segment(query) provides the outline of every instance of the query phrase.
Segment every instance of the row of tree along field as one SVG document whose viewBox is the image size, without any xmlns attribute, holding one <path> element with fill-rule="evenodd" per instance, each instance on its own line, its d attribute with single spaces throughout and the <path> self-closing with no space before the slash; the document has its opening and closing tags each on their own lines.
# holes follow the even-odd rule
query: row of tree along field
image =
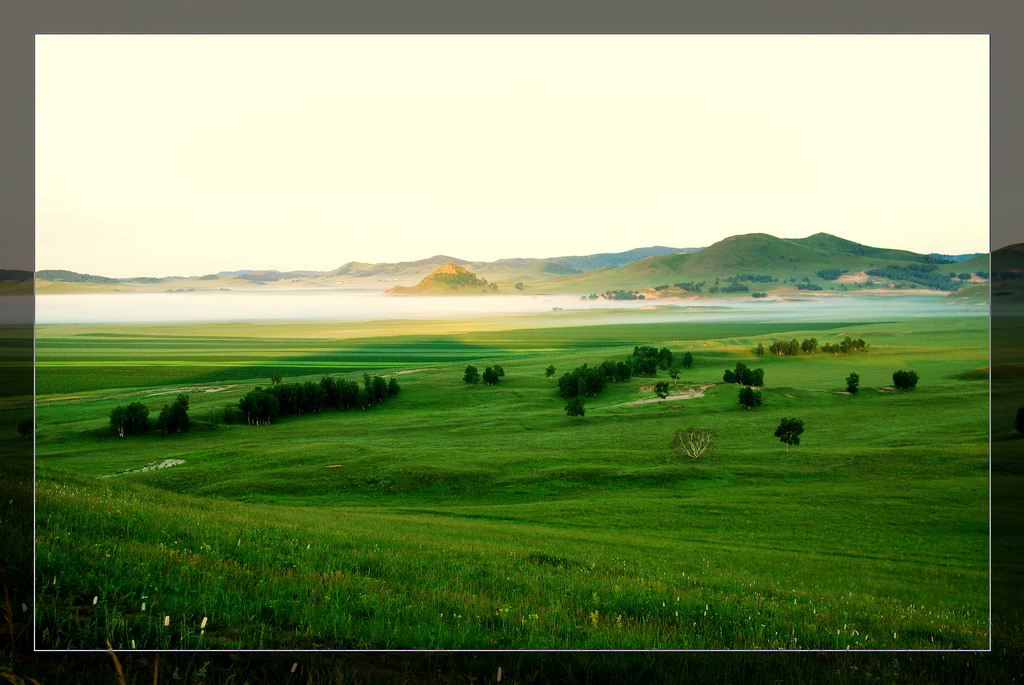
<svg viewBox="0 0 1024 685">
<path fill-rule="evenodd" d="M 853 339 L 849 336 L 845 336 L 841 342 L 835 344 L 829 343 L 820 346 L 816 338 L 808 338 L 798 342 L 795 338 L 788 341 L 773 341 L 767 349 L 762 342 L 751 350 L 755 356 L 762 356 L 767 352 L 780 356 L 794 356 L 800 353 L 809 354 L 816 354 L 819 350 L 823 353 L 835 356 L 841 354 L 848 355 L 854 352 L 865 352 L 869 351 L 869 345 L 862 339 Z"/>
<path fill-rule="evenodd" d="M 357 382 L 325 376 L 319 383 L 310 382 L 287 384 L 281 383 L 280 376 L 274 374 L 270 388 L 264 388 L 259 386 L 245 395 L 235 404 L 226 404 L 221 415 L 225 424 L 245 422 L 251 425 L 268 425 L 278 418 L 302 414 L 319 413 L 327 409 L 345 410 L 355 408 L 366 409 L 398 394 L 401 389 L 396 379 L 364 374 L 363 388 Z M 150 432 L 149 408 L 140 401 L 123 406 L 117 406 L 109 413 L 110 425 L 118 436 L 139 435 Z M 166 434 L 186 431 L 190 426 L 188 394 L 179 394 L 174 401 L 161 409 L 156 428 Z M 217 417 L 214 411 L 211 422 L 216 426 Z"/>
</svg>

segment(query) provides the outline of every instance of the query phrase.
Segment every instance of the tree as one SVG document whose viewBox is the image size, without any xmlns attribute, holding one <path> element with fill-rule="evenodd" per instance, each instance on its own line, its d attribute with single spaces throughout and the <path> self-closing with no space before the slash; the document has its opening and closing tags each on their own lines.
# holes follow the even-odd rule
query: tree
<svg viewBox="0 0 1024 685">
<path fill-rule="evenodd" d="M 681 371 L 681 366 L 677 364 L 672 366 L 669 371 L 670 378 L 674 379 L 678 379 Z"/>
<path fill-rule="evenodd" d="M 516 282 L 514 285 L 515 289 L 519 291 L 522 291 L 525 285 L 521 282 Z"/>
<path fill-rule="evenodd" d="M 659 368 L 663 370 L 667 369 L 671 366 L 673 359 L 673 354 L 668 348 L 662 347 L 657 354 L 657 363 Z"/>
<path fill-rule="evenodd" d="M 465 370 L 463 379 L 464 383 L 473 385 L 479 383 L 480 379 L 480 374 L 476 367 L 468 364 Z"/>
<path fill-rule="evenodd" d="M 556 369 L 553 365 L 549 365 L 545 370 L 545 377 L 549 379 L 556 373 Z"/>
<path fill-rule="evenodd" d="M 687 369 L 691 368 L 693 364 L 693 357 L 692 353 L 687 352 L 683 355 L 682 362 L 682 366 Z"/>
<path fill-rule="evenodd" d="M 898 370 L 892 374 L 894 386 L 899 390 L 909 390 L 915 388 L 918 381 L 918 376 L 916 372 L 912 371 Z"/>
<path fill-rule="evenodd" d="M 397 395 L 400 390 L 400 387 L 396 379 L 393 377 L 389 379 L 387 386 L 387 397 L 393 397 Z"/>
<path fill-rule="evenodd" d="M 756 347 L 752 349 L 754 355 L 760 357 L 764 356 L 765 352 L 765 348 L 763 343 L 759 343 Z"/>
<path fill-rule="evenodd" d="M 762 405 L 762 393 L 758 391 L 754 391 L 750 386 L 745 386 L 739 390 L 738 402 L 745 408 L 750 409 Z"/>
<path fill-rule="evenodd" d="M 569 417 L 576 418 L 585 416 L 585 402 L 583 396 L 577 396 L 572 398 L 566 403 L 565 408 L 566 413 Z"/>
<path fill-rule="evenodd" d="M 500 365 L 495 364 L 493 368 L 497 375 L 499 379 L 504 377 L 505 373 L 503 369 Z"/>
<path fill-rule="evenodd" d="M 161 430 L 166 434 L 173 432 L 181 432 L 188 429 L 190 422 L 188 414 L 189 402 L 189 397 L 185 394 L 179 394 L 173 403 L 162 408 L 158 417 L 157 426 Z"/>
<path fill-rule="evenodd" d="M 679 458 L 688 457 L 691 461 L 691 468 L 695 466 L 697 460 L 712 448 L 717 438 L 716 433 L 711 429 L 692 427 L 682 430 L 677 430 L 669 446 Z"/>
<path fill-rule="evenodd" d="M 17 430 L 22 437 L 27 439 L 31 437 L 34 431 L 33 419 L 26 419 L 18 423 Z"/>
<path fill-rule="evenodd" d="M 145 433 L 149 428 L 149 409 L 142 403 L 136 402 L 128 405 L 115 407 L 110 414 L 110 424 L 120 437 L 127 435 L 137 435 Z"/>
<path fill-rule="evenodd" d="M 666 382 L 659 382 L 655 384 L 654 390 L 656 394 L 659 398 L 663 399 L 667 397 L 669 393 L 669 384 Z"/>
<path fill-rule="evenodd" d="M 857 393 L 859 388 L 859 374 L 855 373 L 851 373 L 846 379 L 846 391 L 852 395 Z"/>
<path fill-rule="evenodd" d="M 279 385 L 282 381 L 282 376 L 276 372 L 271 374 L 270 378 L 272 385 Z"/>
<path fill-rule="evenodd" d="M 486 367 L 483 373 L 482 378 L 483 382 L 487 385 L 494 385 L 499 381 L 499 376 L 497 372 L 491 367 Z"/>
<path fill-rule="evenodd" d="M 613 378 L 615 381 L 620 382 L 625 381 L 630 379 L 632 374 L 629 364 L 624 361 L 620 361 L 616 363 Z"/>
<path fill-rule="evenodd" d="M 782 418 L 780 424 L 774 434 L 777 437 L 788 447 L 794 445 L 799 445 L 800 441 L 800 436 L 804 431 L 804 425 L 802 420 L 791 418 Z"/>
</svg>

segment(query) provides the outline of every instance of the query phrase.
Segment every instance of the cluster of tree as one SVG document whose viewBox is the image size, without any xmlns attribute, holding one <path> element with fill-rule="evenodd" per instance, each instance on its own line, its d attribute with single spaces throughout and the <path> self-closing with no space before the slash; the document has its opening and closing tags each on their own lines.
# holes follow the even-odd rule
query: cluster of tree
<svg viewBox="0 0 1024 685">
<path fill-rule="evenodd" d="M 740 275 L 733 276 L 727 279 L 728 281 L 735 282 L 744 281 L 756 283 L 768 283 L 777 282 L 776 278 L 770 275 L 760 274 L 738 274 Z"/>
<path fill-rule="evenodd" d="M 892 377 L 895 388 L 899 390 L 909 390 L 915 388 L 919 379 L 918 374 L 913 371 L 899 370 L 893 373 Z"/>
<path fill-rule="evenodd" d="M 828 268 L 817 271 L 816 275 L 823 280 L 832 281 L 838 279 L 846 271 L 833 268 Z"/>
<path fill-rule="evenodd" d="M 500 365 L 495 364 L 493 367 L 486 367 L 482 375 L 483 382 L 487 385 L 496 385 L 500 379 L 504 377 L 505 373 L 503 369 Z"/>
<path fill-rule="evenodd" d="M 166 434 L 182 432 L 188 429 L 190 424 L 190 419 L 188 414 L 189 406 L 189 397 L 185 394 L 178 394 L 172 403 L 163 407 L 158 415 L 157 424 L 158 429 Z"/>
<path fill-rule="evenodd" d="M 610 300 L 639 300 L 646 299 L 644 295 L 632 290 L 610 290 L 601 294 L 599 297 Z"/>
<path fill-rule="evenodd" d="M 565 399 L 572 399 L 578 397 L 595 396 L 603 390 L 606 380 L 604 367 L 591 368 L 586 363 L 572 371 L 564 374 L 558 380 L 558 395 Z"/>
<path fill-rule="evenodd" d="M 767 297 L 768 293 L 766 292 L 753 292 L 751 297 L 758 298 L 762 298 Z"/>
<path fill-rule="evenodd" d="M 680 282 L 672 284 L 676 287 L 687 292 L 700 293 L 706 285 L 706 281 L 696 282 L 690 281 L 688 282 Z"/>
<path fill-rule="evenodd" d="M 328 408 L 343 410 L 357 407 L 365 409 L 399 393 L 400 387 L 395 378 L 386 379 L 364 373 L 364 385 L 362 389 L 357 382 L 325 376 L 319 383 L 312 382 L 289 384 L 276 384 L 268 388 L 257 387 L 241 398 L 237 406 L 249 425 L 269 425 L 274 419 L 297 414 L 318 413 Z M 225 412 L 225 423 L 233 422 L 233 411 L 228 408 Z"/>
<path fill-rule="evenodd" d="M 869 348 L 868 344 L 862 339 L 853 339 L 846 335 L 843 340 L 836 344 L 831 344 L 827 343 L 821 346 L 821 351 L 827 354 L 830 353 L 836 356 L 839 354 L 849 355 L 853 352 L 867 352 Z"/>
<path fill-rule="evenodd" d="M 764 383 L 764 370 L 761 368 L 753 369 L 749 369 L 745 363 L 738 362 L 733 370 L 726 370 L 723 375 L 723 382 L 728 383 L 734 383 L 749 386 L 762 386 Z"/>
<path fill-rule="evenodd" d="M 816 291 L 820 291 L 824 289 L 820 286 L 813 283 L 797 283 L 795 287 L 799 290 Z"/>
<path fill-rule="evenodd" d="M 672 352 L 664 347 L 659 349 L 651 346 L 635 346 L 632 355 L 629 361 L 633 375 L 642 376 L 649 376 L 656 375 L 657 369 L 667 370 L 672 366 L 673 358 Z"/>
<path fill-rule="evenodd" d="M 745 292 L 749 292 L 749 288 L 746 284 L 737 282 L 733 282 L 723 286 L 719 289 L 724 293 Z"/>
<path fill-rule="evenodd" d="M 109 418 L 111 426 L 120 438 L 126 435 L 137 435 L 145 433 L 149 428 L 149 408 L 138 401 L 124 406 L 117 406 L 112 410 Z"/>
<path fill-rule="evenodd" d="M 474 385 L 478 384 L 481 380 L 488 385 L 494 385 L 498 383 L 500 379 L 504 377 L 505 373 L 503 369 L 500 365 L 495 364 L 493 367 L 486 367 L 482 375 L 482 377 L 477 367 L 468 364 L 464 371 L 463 382 L 467 384 Z M 550 366 L 550 373 L 548 377 L 554 374 L 554 367 Z"/>
<path fill-rule="evenodd" d="M 959 285 L 952 280 L 948 274 L 938 274 L 933 271 L 938 268 L 934 265 L 922 264 L 915 264 L 907 266 L 890 265 L 866 271 L 866 275 L 881 277 L 899 281 L 907 281 L 937 290 L 952 291 L 958 289 Z"/>
</svg>

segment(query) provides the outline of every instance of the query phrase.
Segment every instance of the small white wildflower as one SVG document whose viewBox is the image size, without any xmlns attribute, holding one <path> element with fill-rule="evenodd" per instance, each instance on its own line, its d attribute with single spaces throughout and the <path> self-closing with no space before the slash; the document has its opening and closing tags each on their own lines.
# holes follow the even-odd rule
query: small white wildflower
<svg viewBox="0 0 1024 685">
<path fill-rule="evenodd" d="M 94 596 L 94 598 L 92 604 L 95 605 L 97 604 L 98 600 L 98 596 Z"/>
<path fill-rule="evenodd" d="M 136 644 L 134 639 L 131 640 L 132 649 L 134 649 L 136 648 Z"/>
<path fill-rule="evenodd" d="M 170 618 L 167 614 L 164 618 L 164 625 L 165 627 L 169 626 L 169 622 Z"/>
<path fill-rule="evenodd" d="M 28 608 L 26 604 L 22 602 L 21 606 L 23 613 L 28 611 Z"/>
<path fill-rule="evenodd" d="M 146 611 L 146 602 L 142 602 L 141 607 L 141 611 L 144 612 Z"/>
<path fill-rule="evenodd" d="M 297 662 L 295 664 L 294 662 L 291 668 L 291 673 L 294 673 L 296 670 L 298 665 Z"/>
<path fill-rule="evenodd" d="M 207 617 L 204 617 L 201 623 L 201 629 L 204 629 L 207 623 Z"/>
</svg>

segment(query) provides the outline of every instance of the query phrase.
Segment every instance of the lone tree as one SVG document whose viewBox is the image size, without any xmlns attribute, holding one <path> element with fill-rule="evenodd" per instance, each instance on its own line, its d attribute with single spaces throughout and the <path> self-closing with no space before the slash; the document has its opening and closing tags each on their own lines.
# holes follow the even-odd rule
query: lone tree
<svg viewBox="0 0 1024 685">
<path fill-rule="evenodd" d="M 272 385 L 279 385 L 282 381 L 282 377 L 279 372 L 272 373 L 270 378 Z"/>
<path fill-rule="evenodd" d="M 693 364 L 693 357 L 692 353 L 687 352 L 683 355 L 682 362 L 682 366 L 687 369 L 691 368 Z"/>
<path fill-rule="evenodd" d="M 142 434 L 148 430 L 149 426 L 148 418 L 150 410 L 144 404 L 136 402 L 125 406 L 117 406 L 111 411 L 110 418 L 111 427 L 116 431 L 119 437 Z"/>
<path fill-rule="evenodd" d="M 681 371 L 682 366 L 677 364 L 672 366 L 669 370 L 670 378 L 674 379 L 678 379 Z"/>
<path fill-rule="evenodd" d="M 659 398 L 663 399 L 667 397 L 669 393 L 669 384 L 666 382 L 660 382 L 655 384 L 654 391 Z"/>
<path fill-rule="evenodd" d="M 717 438 L 716 433 L 710 429 L 694 427 L 677 430 L 669 446 L 679 458 L 688 457 L 691 461 L 691 468 L 695 466 L 697 460 L 712 448 Z"/>
<path fill-rule="evenodd" d="M 738 402 L 745 408 L 750 409 L 754 407 L 761 406 L 762 402 L 762 392 L 753 390 L 750 386 L 745 386 L 739 390 Z"/>
<path fill-rule="evenodd" d="M 1024 435 L 1024 405 L 1017 410 L 1014 423 L 1015 428 L 1019 434 Z"/>
<path fill-rule="evenodd" d="M 18 423 L 17 429 L 20 436 L 27 439 L 32 436 L 34 430 L 33 419 L 26 419 Z"/>
<path fill-rule="evenodd" d="M 894 386 L 899 390 L 907 390 L 914 389 L 918 381 L 918 374 L 913 371 L 898 370 L 892 374 Z"/>
<path fill-rule="evenodd" d="M 549 365 L 545 370 L 545 377 L 549 379 L 555 375 L 556 369 L 553 365 Z"/>
<path fill-rule="evenodd" d="M 463 379 L 464 383 L 473 385 L 480 382 L 480 374 L 476 367 L 468 364 L 465 370 Z"/>
<path fill-rule="evenodd" d="M 800 436 L 804 430 L 804 425 L 802 420 L 791 418 L 783 418 L 780 423 L 774 434 L 777 437 L 787 446 L 787 451 L 790 445 L 799 445 L 800 441 Z"/>
<path fill-rule="evenodd" d="M 852 395 L 857 394 L 859 387 L 859 375 L 855 372 L 846 377 L 846 391 Z"/>
<path fill-rule="evenodd" d="M 577 396 L 570 399 L 565 406 L 565 410 L 567 415 L 572 418 L 583 417 L 585 414 L 585 402 L 583 396 Z"/>
</svg>

